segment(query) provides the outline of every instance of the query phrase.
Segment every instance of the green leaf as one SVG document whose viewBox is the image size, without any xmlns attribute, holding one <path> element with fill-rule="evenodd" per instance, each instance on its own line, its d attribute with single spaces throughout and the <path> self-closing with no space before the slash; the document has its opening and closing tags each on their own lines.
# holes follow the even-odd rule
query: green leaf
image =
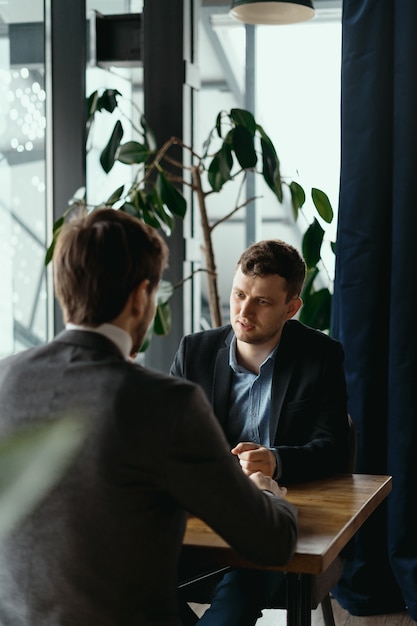
<svg viewBox="0 0 417 626">
<path fill-rule="evenodd" d="M 28 428 L 6 438 L 0 442 L 0 538 L 2 538 L 31 511 L 61 478 L 70 465 L 84 440 L 85 428 L 80 419 L 73 417 L 64 417 L 50 422 L 44 422 L 34 427 Z"/>
<path fill-rule="evenodd" d="M 262 171 L 263 177 L 270 188 L 275 194 L 281 203 L 283 198 L 280 170 L 280 163 L 275 148 L 267 135 L 261 135 L 262 165 L 263 163 Z"/>
<path fill-rule="evenodd" d="M 138 219 L 142 219 L 142 216 L 138 211 L 135 205 L 131 202 L 126 202 L 120 207 L 119 211 L 125 212 L 134 217 Z"/>
<path fill-rule="evenodd" d="M 117 96 L 121 96 L 121 94 L 118 90 L 112 89 L 106 89 L 98 99 L 97 104 L 97 108 L 100 112 L 103 109 L 107 110 L 111 114 L 118 105 L 117 102 Z"/>
<path fill-rule="evenodd" d="M 231 170 L 233 166 L 233 159 L 230 145 L 228 141 L 228 135 L 221 148 L 214 156 L 208 168 L 208 180 L 213 190 L 217 192 L 220 191 L 223 186 L 231 177 Z"/>
<path fill-rule="evenodd" d="M 153 329 L 156 335 L 163 336 L 168 335 L 171 329 L 172 323 L 171 309 L 169 303 L 165 303 L 158 306 L 156 312 Z"/>
<path fill-rule="evenodd" d="M 146 145 L 140 143 L 136 141 L 129 141 L 124 144 L 119 146 L 116 156 L 117 160 L 127 165 L 144 163 L 149 155 L 149 151 Z"/>
<path fill-rule="evenodd" d="M 160 229 L 160 223 L 156 216 L 154 212 L 154 208 L 153 206 L 146 203 L 143 207 L 143 221 L 149 225 L 156 229 Z"/>
<path fill-rule="evenodd" d="M 222 138 L 221 125 L 222 115 L 222 111 L 220 111 L 217 116 L 216 121 L 215 127 L 219 138 Z M 209 136 L 211 139 L 211 132 Z"/>
<path fill-rule="evenodd" d="M 256 168 L 257 160 L 257 156 L 254 145 L 254 136 L 245 126 L 236 126 L 231 132 L 232 142 L 232 146 L 235 152 L 238 161 L 243 170 Z"/>
<path fill-rule="evenodd" d="M 174 292 L 174 289 L 171 283 L 167 281 L 161 280 L 158 288 L 157 299 L 157 308 L 153 324 L 149 328 L 143 343 L 140 349 L 140 352 L 145 352 L 149 346 L 154 333 L 160 336 L 167 335 L 171 329 L 171 312 L 169 304 L 169 300 Z"/>
<path fill-rule="evenodd" d="M 155 189 L 154 191 L 149 197 L 147 201 L 149 203 L 151 203 L 156 214 L 163 224 L 164 223 L 168 228 L 171 235 L 174 230 L 175 226 L 175 221 L 172 215 L 165 210 L 162 200 L 157 193 Z"/>
<path fill-rule="evenodd" d="M 303 256 L 306 262 L 307 268 L 311 268 L 317 265 L 321 257 L 321 247 L 324 235 L 324 231 L 315 217 L 313 223 L 309 227 L 303 236 L 302 247 Z"/>
<path fill-rule="evenodd" d="M 87 119 L 92 118 L 97 110 L 98 95 L 98 91 L 97 90 L 93 92 L 92 92 L 88 98 L 87 99 Z"/>
<path fill-rule="evenodd" d="M 331 317 L 331 305 L 332 297 L 330 292 L 326 287 L 316 292 L 314 292 L 305 300 L 303 300 L 303 305 L 300 311 L 300 316 L 299 318 L 301 322 L 316 329 L 322 330 L 322 331 L 330 329 Z"/>
<path fill-rule="evenodd" d="M 62 226 L 56 228 L 54 224 L 54 233 L 51 244 L 49 246 L 46 251 L 44 261 L 44 265 L 47 266 L 51 261 L 52 260 L 55 247 L 56 243 L 58 237 Z"/>
<path fill-rule="evenodd" d="M 165 280 L 161 280 L 158 287 L 157 298 L 157 304 L 159 305 L 164 304 L 169 301 L 172 296 L 174 292 L 174 288 L 171 282 Z"/>
<path fill-rule="evenodd" d="M 143 220 L 143 207 L 146 206 L 147 200 L 146 194 L 143 190 L 132 188 L 129 193 L 129 199 L 127 210 L 130 211 L 130 207 L 129 205 L 133 205 L 134 209 L 136 212 L 136 217 Z"/>
<path fill-rule="evenodd" d="M 161 336 L 167 335 L 171 331 L 172 321 L 172 316 L 169 301 L 174 292 L 174 287 L 169 281 L 161 280 L 158 288 L 157 297 L 157 308 L 153 326 L 153 330 L 156 335 Z"/>
<path fill-rule="evenodd" d="M 158 196 L 149 198 L 143 190 L 133 189 L 130 194 L 130 202 L 126 208 L 132 215 L 131 209 L 133 204 L 136 211 L 136 217 L 156 229 L 160 229 L 160 223 L 155 214 L 155 206 L 160 200 Z"/>
<path fill-rule="evenodd" d="M 173 215 L 184 218 L 187 208 L 186 201 L 182 194 L 173 186 L 162 171 L 159 174 L 159 187 L 162 200 L 166 205 Z"/>
<path fill-rule="evenodd" d="M 319 273 L 319 270 L 317 266 L 315 266 L 307 270 L 306 276 L 300 296 L 303 301 L 303 307 L 305 302 L 307 302 L 312 292 L 314 292 L 314 281 L 316 277 Z"/>
<path fill-rule="evenodd" d="M 326 193 L 316 188 L 312 188 L 311 193 L 312 199 L 315 206 L 321 218 L 328 223 L 332 222 L 334 214 L 330 201 Z"/>
<path fill-rule="evenodd" d="M 252 136 L 254 136 L 257 128 L 256 122 L 252 113 L 246 110 L 242 109 L 235 108 L 230 110 L 230 116 L 236 127 L 240 126 L 245 128 L 249 131 Z"/>
<path fill-rule="evenodd" d="M 306 199 L 305 194 L 303 187 L 296 182 L 292 181 L 289 186 L 291 195 L 293 214 L 295 221 L 298 217 L 298 212 L 300 208 L 304 205 Z"/>
<path fill-rule="evenodd" d="M 52 241 L 46 252 L 44 260 L 44 265 L 47 266 L 50 262 L 52 260 L 54 251 L 59 234 L 67 216 L 76 209 L 81 209 L 86 211 L 86 207 L 85 198 L 76 199 L 77 193 L 81 193 L 84 188 L 80 188 L 76 193 L 73 198 L 70 205 L 67 208 L 61 217 L 56 220 L 53 225 L 53 236 Z"/>
<path fill-rule="evenodd" d="M 107 174 L 111 170 L 114 164 L 115 160 L 116 151 L 118 150 L 121 140 L 123 136 L 123 128 L 120 121 L 118 119 L 113 130 L 112 134 L 108 143 L 102 152 L 100 158 L 100 162 L 104 170 Z"/>
<path fill-rule="evenodd" d="M 61 230 L 62 226 L 64 223 L 65 219 L 65 215 L 63 215 L 54 222 L 53 229 L 53 233 L 57 233 Z"/>
<path fill-rule="evenodd" d="M 85 186 L 81 186 L 83 187 L 78 188 L 74 193 L 68 204 L 69 204 L 69 208 L 65 211 L 64 216 L 73 209 L 73 205 L 78 205 L 76 206 L 84 205 L 86 208 L 86 190 Z"/>
<path fill-rule="evenodd" d="M 113 206 L 120 198 L 124 190 L 124 185 L 122 185 L 113 192 L 110 196 L 106 202 L 106 206 Z"/>
<path fill-rule="evenodd" d="M 163 202 L 157 187 L 155 185 L 149 193 L 146 193 L 142 190 L 138 191 L 136 201 L 135 203 L 144 221 L 146 221 L 155 227 L 160 228 L 162 223 L 168 226 L 169 234 L 173 233 L 175 226 L 175 221 L 172 215 L 165 210 Z M 150 221 L 152 220 L 151 215 L 153 216 L 153 223 Z"/>
<path fill-rule="evenodd" d="M 219 153 L 216 153 L 213 158 L 209 165 L 208 172 L 208 181 L 211 187 L 215 192 L 219 192 L 225 182 L 220 170 L 220 164 Z"/>
<path fill-rule="evenodd" d="M 148 206 L 153 212 L 157 213 L 164 210 L 164 206 L 162 198 L 160 194 L 159 188 L 157 184 L 152 187 L 149 191 L 145 193 L 145 191 L 141 191 L 141 196 L 146 206 Z"/>
</svg>

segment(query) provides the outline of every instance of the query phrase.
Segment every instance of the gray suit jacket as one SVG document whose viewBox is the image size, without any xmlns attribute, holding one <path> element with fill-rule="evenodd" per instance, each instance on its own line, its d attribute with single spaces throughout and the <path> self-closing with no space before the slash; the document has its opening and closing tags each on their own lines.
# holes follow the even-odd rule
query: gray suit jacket
<svg viewBox="0 0 417 626">
<path fill-rule="evenodd" d="M 260 491 L 243 474 L 230 453 L 225 438 L 202 391 L 194 384 L 144 368 L 123 358 L 114 344 L 101 335 L 82 331 L 66 331 L 47 345 L 23 352 L 0 362 L 0 437 L 43 419 L 56 419 L 69 409 L 80 412 L 88 425 L 88 433 L 81 451 L 71 469 L 42 503 L 0 546 L 0 626 L 106 626 L 179 625 L 177 610 L 177 565 L 188 510 L 204 519 L 243 555 L 262 564 L 285 563 L 291 556 L 296 541 L 296 519 L 293 507 L 283 500 Z"/>
<path fill-rule="evenodd" d="M 271 393 L 271 412 L 277 414 L 278 424 L 274 439 L 274 447 L 281 459 L 282 473 L 280 480 L 283 484 L 311 480 L 345 471 L 348 458 L 348 427 L 346 383 L 343 365 L 344 353 L 341 344 L 323 333 L 312 329 L 295 320 L 286 321 L 276 356 Z M 226 434 L 232 371 L 229 365 L 229 349 L 233 334 L 231 325 L 197 333 L 184 337 L 176 354 L 171 370 L 172 374 L 186 378 L 201 385 L 213 407 L 215 413 Z"/>
</svg>

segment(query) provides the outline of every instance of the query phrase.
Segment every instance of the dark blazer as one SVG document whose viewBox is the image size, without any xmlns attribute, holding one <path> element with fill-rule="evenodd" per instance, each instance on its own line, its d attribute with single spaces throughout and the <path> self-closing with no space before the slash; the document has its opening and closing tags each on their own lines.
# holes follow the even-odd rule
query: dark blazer
<svg viewBox="0 0 417 626">
<path fill-rule="evenodd" d="M 273 445 L 281 458 L 282 474 L 280 480 L 281 484 L 310 480 L 340 472 L 345 470 L 348 456 L 348 428 L 346 383 L 343 365 L 344 353 L 341 344 L 323 333 L 312 329 L 295 320 L 286 321 L 276 356 L 271 393 L 271 412 L 278 414 L 278 425 Z M 231 325 L 196 333 L 185 337 L 181 342 L 171 369 L 172 374 L 186 378 L 201 385 L 213 407 L 215 413 L 227 436 L 227 422 L 232 371 L 229 365 L 229 348 L 233 335 Z"/>
<path fill-rule="evenodd" d="M 69 410 L 80 413 L 88 426 L 87 436 L 80 453 L 68 473 L 28 518 L 14 530 L 0 546 L 0 626 L 180 626 L 177 610 L 177 566 L 188 510 L 204 519 L 243 555 L 262 564 L 285 563 L 294 551 L 296 536 L 296 520 L 294 508 L 284 500 L 260 491 L 240 470 L 230 452 L 223 434 L 202 391 L 194 384 L 144 368 L 124 358 L 113 343 L 99 334 L 75 330 L 64 332 L 47 345 L 23 352 L 0 362 L 0 437 L 44 419 L 57 419 Z"/>
</svg>

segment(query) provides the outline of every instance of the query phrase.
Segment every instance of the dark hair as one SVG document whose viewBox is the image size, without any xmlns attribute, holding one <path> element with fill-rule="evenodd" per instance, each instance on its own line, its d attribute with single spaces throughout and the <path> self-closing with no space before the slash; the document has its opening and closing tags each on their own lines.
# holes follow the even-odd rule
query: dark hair
<svg viewBox="0 0 417 626">
<path fill-rule="evenodd" d="M 286 280 L 287 288 L 287 301 L 299 296 L 302 288 L 306 273 L 306 266 L 304 260 L 296 249 L 288 243 L 278 239 L 260 241 L 251 245 L 243 252 L 238 261 L 237 265 L 241 267 L 241 271 L 246 275 L 263 276 L 277 274 Z"/>
<path fill-rule="evenodd" d="M 59 234 L 53 256 L 55 291 L 64 313 L 65 321 L 93 326 L 112 321 L 123 309 L 132 290 L 144 280 L 149 279 L 149 292 L 158 284 L 168 259 L 168 247 L 156 230 L 122 211 L 108 208 L 99 208 L 87 215 L 78 216 L 65 222 Z"/>
</svg>

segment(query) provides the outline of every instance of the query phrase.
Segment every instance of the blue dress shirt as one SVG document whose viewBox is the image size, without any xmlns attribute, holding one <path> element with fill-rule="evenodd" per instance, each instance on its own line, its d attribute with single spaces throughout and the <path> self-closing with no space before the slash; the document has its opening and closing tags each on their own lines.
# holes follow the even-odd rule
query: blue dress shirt
<svg viewBox="0 0 417 626">
<path fill-rule="evenodd" d="M 250 441 L 268 447 L 274 439 L 277 426 L 270 411 L 272 379 L 277 346 L 273 349 L 260 366 L 258 375 L 238 365 L 236 357 L 236 337 L 234 337 L 230 345 L 229 358 L 229 365 L 233 369 L 229 417 L 227 427 L 230 444 L 235 445 L 241 441 Z"/>
</svg>

